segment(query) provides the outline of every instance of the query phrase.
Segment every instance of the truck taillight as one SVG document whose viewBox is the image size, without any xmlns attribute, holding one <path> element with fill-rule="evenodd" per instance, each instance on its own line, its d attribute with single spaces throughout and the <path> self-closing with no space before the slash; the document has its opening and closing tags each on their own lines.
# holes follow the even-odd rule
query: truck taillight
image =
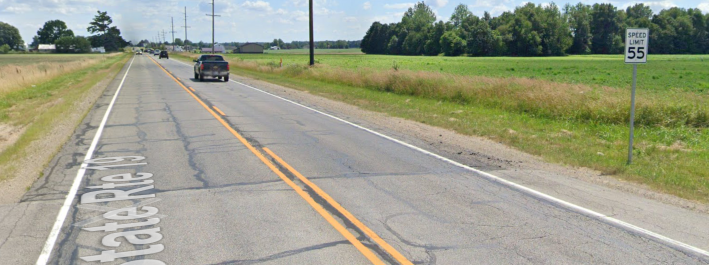
<svg viewBox="0 0 709 265">
<path fill-rule="evenodd" d="M 227 70 L 230 71 L 230 66 L 231 65 L 227 64 Z"/>
<path fill-rule="evenodd" d="M 200 66 L 200 70 L 204 70 L 204 64 L 203 64 L 201 65 Z"/>
</svg>

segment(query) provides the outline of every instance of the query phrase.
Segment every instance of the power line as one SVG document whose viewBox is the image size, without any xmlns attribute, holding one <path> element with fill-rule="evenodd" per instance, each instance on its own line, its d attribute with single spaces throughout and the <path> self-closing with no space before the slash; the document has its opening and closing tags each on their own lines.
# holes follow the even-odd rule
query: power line
<svg viewBox="0 0 709 265">
<path fill-rule="evenodd" d="M 215 48 L 214 33 L 214 25 L 215 17 L 220 17 L 220 15 L 215 15 L 214 12 L 214 6 L 215 8 L 214 0 L 212 0 L 212 4 L 211 2 L 212 8 L 212 13 L 211 15 L 207 14 L 207 16 L 211 16 L 212 18 L 212 54 L 216 53 L 215 52 Z"/>
</svg>

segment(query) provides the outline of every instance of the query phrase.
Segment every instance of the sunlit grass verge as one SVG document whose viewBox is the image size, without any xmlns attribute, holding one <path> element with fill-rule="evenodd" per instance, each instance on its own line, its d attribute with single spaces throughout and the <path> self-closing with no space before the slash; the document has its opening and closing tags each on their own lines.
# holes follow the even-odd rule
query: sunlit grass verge
<svg viewBox="0 0 709 265">
<path fill-rule="evenodd" d="M 88 67 L 116 55 L 112 54 L 110 55 L 104 55 L 96 56 L 94 55 L 82 57 L 58 57 L 58 59 L 63 59 L 67 61 L 54 60 L 54 58 L 43 55 L 28 55 L 16 56 L 12 58 L 6 58 L 12 61 L 16 61 L 16 63 L 4 64 L 0 64 L 0 97 L 11 92 L 24 89 L 29 86 L 38 84 L 64 74 Z M 0 59 L 6 59 L 3 55 Z"/>
<path fill-rule="evenodd" d="M 17 162 L 27 155 L 27 148 L 31 143 L 44 137 L 58 123 L 62 121 L 77 111 L 81 113 L 70 130 L 69 135 L 83 118 L 90 108 L 90 103 L 85 109 L 77 110 L 77 105 L 82 104 L 89 90 L 102 80 L 117 74 L 129 58 L 128 53 L 109 57 L 94 64 L 71 72 L 66 72 L 59 76 L 42 83 L 22 89 L 18 89 L 0 96 L 0 125 L 21 128 L 22 133 L 16 141 L 0 151 L 0 181 L 13 177 L 18 166 Z M 61 147 L 62 143 L 54 143 L 42 151 L 47 158 L 46 164 Z"/>
<path fill-rule="evenodd" d="M 370 79 L 397 80 L 407 78 L 410 86 L 423 86 L 414 92 L 400 83 L 392 83 L 389 87 L 402 86 L 395 89 L 382 89 L 362 84 L 370 82 L 352 78 L 322 67 L 311 70 L 302 67 L 279 69 L 250 62 L 234 61 L 231 68 L 234 73 L 294 88 L 368 109 L 456 131 L 463 134 L 482 136 L 510 145 L 522 151 L 543 157 L 547 161 L 574 166 L 588 167 L 625 180 L 645 184 L 657 190 L 694 200 L 709 202 L 709 168 L 705 167 L 709 159 L 709 131 L 700 124 L 691 127 L 684 122 L 653 122 L 645 117 L 645 124 L 654 124 L 650 126 L 639 126 L 636 131 L 636 147 L 634 165 L 626 166 L 627 155 L 628 127 L 624 122 L 627 111 L 627 98 L 615 100 L 607 94 L 623 97 L 622 93 L 613 88 L 593 89 L 587 87 L 517 79 L 501 80 L 479 78 L 449 80 L 439 79 L 415 81 L 430 76 L 426 73 L 395 72 L 371 73 L 375 77 L 363 77 L 364 80 Z M 459 89 L 460 84 L 476 79 L 484 84 L 469 83 L 471 87 L 489 99 L 476 99 L 473 93 L 457 97 L 457 92 L 442 96 L 434 94 L 436 82 L 451 83 L 454 88 Z M 570 108 L 573 104 L 563 101 L 572 101 L 587 109 L 585 113 L 592 113 L 595 109 L 603 113 L 594 115 L 607 118 L 598 120 L 574 113 Z M 675 104 L 677 99 L 668 98 L 643 99 L 642 108 L 652 104 Z M 522 99 L 536 102 L 518 102 L 526 106 L 538 107 L 539 111 L 526 111 L 503 101 Z M 707 101 L 699 95 L 688 95 L 693 100 Z M 327 73 L 338 74 L 337 78 L 321 77 Z M 491 86 L 506 92 L 497 92 L 485 86 Z M 558 109 L 540 110 L 546 106 L 553 106 Z M 192 59 L 184 56 L 174 56 L 179 59 L 187 60 Z M 386 74 L 411 76 L 387 77 Z M 381 81 L 374 84 L 385 84 L 392 81 Z M 613 101 L 624 106 L 612 106 Z M 352 72 L 351 76 L 358 76 L 358 72 Z M 657 126 L 658 123 L 674 126 Z M 505 83 L 514 87 L 506 88 Z"/>
</svg>

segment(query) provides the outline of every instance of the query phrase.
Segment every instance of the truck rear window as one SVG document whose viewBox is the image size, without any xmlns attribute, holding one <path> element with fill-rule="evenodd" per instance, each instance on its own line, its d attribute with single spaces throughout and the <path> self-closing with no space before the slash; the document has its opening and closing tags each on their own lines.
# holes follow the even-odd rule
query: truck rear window
<svg viewBox="0 0 709 265">
<path fill-rule="evenodd" d="M 203 56 L 201 59 L 201 61 L 209 62 L 224 61 L 223 57 L 221 56 Z"/>
</svg>

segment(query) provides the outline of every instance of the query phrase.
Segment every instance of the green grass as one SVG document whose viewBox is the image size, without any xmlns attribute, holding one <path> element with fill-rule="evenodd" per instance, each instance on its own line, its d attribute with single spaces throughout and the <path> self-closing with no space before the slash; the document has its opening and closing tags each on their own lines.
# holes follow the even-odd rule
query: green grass
<svg viewBox="0 0 709 265">
<path fill-rule="evenodd" d="M 0 97 L 0 122 L 22 127 L 27 126 L 25 131 L 15 143 L 0 153 L 0 167 L 5 169 L 0 174 L 0 181 L 11 177 L 17 166 L 13 162 L 25 155 L 26 148 L 34 141 L 44 136 L 47 132 L 47 128 L 51 128 L 55 122 L 61 119 L 71 111 L 75 102 L 82 99 L 88 90 L 108 76 L 117 74 L 129 58 L 129 53 L 118 56 L 113 56 L 97 64 L 84 69 L 69 73 L 32 87 L 10 93 Z M 58 150 L 45 150 L 56 153 Z M 82 120 L 78 119 L 76 125 Z"/>
<path fill-rule="evenodd" d="M 709 130 L 703 127 L 673 126 L 637 126 L 636 131 L 635 159 L 632 165 L 626 166 L 628 135 L 628 126 L 623 124 L 543 117 L 522 111 L 514 111 L 487 104 L 477 104 L 441 97 L 390 92 L 397 91 L 373 87 L 344 85 L 340 82 L 311 79 L 311 75 L 293 74 L 286 70 L 279 72 L 261 68 L 231 66 L 234 73 L 290 87 L 383 113 L 453 130 L 462 134 L 482 136 L 501 142 L 525 152 L 540 156 L 548 161 L 567 165 L 592 168 L 628 181 L 645 184 L 657 190 L 694 200 L 709 202 Z M 625 70 L 629 76 L 631 68 L 614 56 L 600 56 L 549 58 L 462 58 L 334 55 L 318 57 L 328 65 L 318 67 L 315 71 L 327 71 L 332 64 L 351 71 L 357 76 L 357 68 L 347 65 L 346 61 L 372 59 L 368 64 L 382 70 L 389 70 L 384 61 L 414 61 L 421 65 L 406 62 L 401 67 L 416 70 L 426 70 L 429 63 L 446 61 L 455 63 L 444 65 L 452 74 L 463 69 L 456 69 L 451 65 L 487 65 L 492 68 L 468 68 L 467 75 L 489 73 L 489 76 L 524 77 L 517 72 L 499 70 L 506 64 L 523 64 L 529 69 L 528 73 L 543 72 L 545 68 L 572 65 L 590 72 L 592 67 L 605 66 Z M 690 82 L 706 79 L 706 67 L 689 67 L 709 58 L 705 56 L 656 56 L 651 58 L 650 64 L 639 67 L 645 71 L 661 73 L 657 68 L 687 67 L 695 78 L 683 80 Z M 707 92 L 683 87 L 672 89 L 656 85 L 650 92 L 640 91 L 639 97 L 653 94 L 661 100 L 664 96 L 672 98 L 688 96 L 707 102 Z M 273 62 L 273 55 L 234 55 L 247 61 L 255 60 L 264 65 Z M 598 89 L 593 92 L 602 98 L 608 90 Z M 592 79 L 580 79 L 593 86 L 601 86 Z M 677 78 L 667 71 L 661 78 Z M 302 63 L 302 57 L 293 56 L 292 59 Z M 568 88 L 568 85 L 558 83 L 558 87 Z M 176 58 L 189 60 L 177 54 Z M 613 73 L 619 79 L 623 74 Z M 549 77 L 540 76 L 534 79 L 544 79 Z M 579 78 L 574 75 L 562 78 Z M 492 71 L 496 66 L 499 72 Z"/>
<path fill-rule="evenodd" d="M 619 55 L 605 55 L 521 58 L 515 57 L 487 57 L 481 58 L 459 57 L 442 57 L 367 55 L 351 55 L 321 54 L 315 58 L 319 64 L 350 69 L 370 68 L 380 70 L 391 69 L 395 62 L 401 69 L 444 73 L 467 76 L 508 77 L 521 77 L 573 84 L 583 84 L 623 88 L 630 88 L 632 79 L 632 66 L 623 63 L 623 57 Z M 638 88 L 641 94 L 647 91 L 666 91 L 677 90 L 704 93 L 709 93 L 709 55 L 650 55 L 647 65 L 638 65 Z M 308 54 L 272 54 L 267 54 L 229 54 L 228 57 L 236 57 L 249 61 L 255 61 L 260 63 L 277 62 L 282 58 L 284 64 L 307 64 L 309 60 Z"/>
<path fill-rule="evenodd" d="M 315 55 L 337 54 L 341 55 L 345 54 L 354 55 L 361 55 L 363 54 L 359 48 L 353 48 L 349 49 L 315 49 Z M 274 54 L 282 55 L 282 54 L 305 55 L 309 55 L 309 49 L 292 49 L 288 50 L 264 50 L 265 54 L 273 55 Z M 305 59 L 308 60 L 310 59 Z"/>
<path fill-rule="evenodd" d="M 85 59 L 98 57 L 105 56 L 105 54 L 9 54 L 5 55 L 0 55 L 0 66 L 9 65 L 26 65 L 40 63 L 44 62 L 51 63 L 64 63 L 76 61 Z"/>
</svg>

